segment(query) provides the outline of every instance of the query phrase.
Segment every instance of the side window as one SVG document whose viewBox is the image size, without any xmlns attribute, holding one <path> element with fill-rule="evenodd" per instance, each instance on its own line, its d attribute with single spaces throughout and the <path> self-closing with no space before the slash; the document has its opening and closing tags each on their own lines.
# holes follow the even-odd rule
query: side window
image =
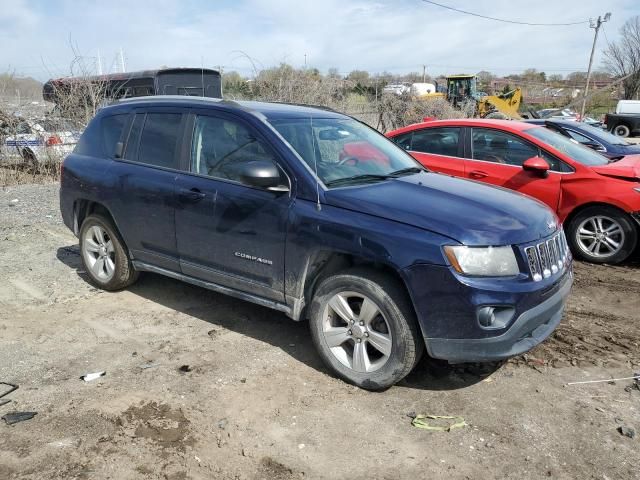
<svg viewBox="0 0 640 480">
<path fill-rule="evenodd" d="M 474 128 L 472 131 L 472 159 L 481 160 L 517 166 L 522 166 L 524 161 L 539 154 L 538 148 L 513 135 L 501 131 L 488 129 Z"/>
<path fill-rule="evenodd" d="M 411 143 L 413 132 L 409 132 L 409 133 L 402 134 L 397 136 L 392 139 L 394 143 L 395 143 L 401 148 L 404 150 L 411 150 Z"/>
<path fill-rule="evenodd" d="M 191 151 L 191 172 L 222 179 L 226 179 L 240 182 L 240 167 L 245 163 L 259 160 L 277 162 L 266 146 L 258 139 L 243 125 L 235 121 L 211 116 L 196 116 Z"/>
<path fill-rule="evenodd" d="M 568 173 L 573 172 L 573 169 L 568 165 L 561 161 L 556 157 L 541 149 L 540 152 L 540 157 L 547 161 L 552 171 L 559 172 Z"/>
<path fill-rule="evenodd" d="M 126 142 L 125 151 L 122 158 L 134 161 L 138 158 L 137 157 L 140 142 L 140 138 L 145 118 L 145 114 L 143 113 L 141 114 L 136 114 L 132 123 Z"/>
<path fill-rule="evenodd" d="M 431 128 L 418 131 L 414 131 L 411 144 L 411 150 L 416 152 L 436 154 L 441 155 L 454 157 L 458 157 L 458 148 L 460 133 L 460 128 Z"/>
<path fill-rule="evenodd" d="M 176 150 L 178 146 L 178 141 L 181 134 L 180 126 L 182 119 L 182 114 L 176 113 L 147 113 L 140 139 L 140 145 L 138 150 L 137 161 L 143 163 L 151 165 L 169 168 L 177 168 Z"/>
<path fill-rule="evenodd" d="M 128 116 L 127 114 L 122 114 L 118 115 L 114 115 L 102 118 L 101 126 L 103 149 L 106 156 L 110 158 L 114 156 L 116 144 L 120 140 L 124 126 L 127 120 Z"/>
</svg>

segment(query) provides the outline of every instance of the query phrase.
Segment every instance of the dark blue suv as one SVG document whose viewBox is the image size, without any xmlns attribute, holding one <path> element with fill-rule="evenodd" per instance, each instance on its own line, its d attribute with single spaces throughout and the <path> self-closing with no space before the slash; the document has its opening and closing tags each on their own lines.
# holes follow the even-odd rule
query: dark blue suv
<svg viewBox="0 0 640 480">
<path fill-rule="evenodd" d="M 309 319 L 312 338 L 324 362 L 340 377 L 367 389 L 387 388 L 409 373 L 425 350 L 433 357 L 456 362 L 504 359 L 527 351 L 546 338 L 559 323 L 572 282 L 571 255 L 554 213 L 534 199 L 503 189 L 428 172 L 400 148 L 369 127 L 345 115 L 322 109 L 271 103 L 237 102 L 185 97 L 156 97 L 128 100 L 101 110 L 88 126 L 73 153 L 64 160 L 60 196 L 61 210 L 65 223 L 79 238 L 82 259 L 91 283 L 108 291 L 126 288 L 143 271 L 159 273 L 284 312 L 294 320 Z"/>
</svg>

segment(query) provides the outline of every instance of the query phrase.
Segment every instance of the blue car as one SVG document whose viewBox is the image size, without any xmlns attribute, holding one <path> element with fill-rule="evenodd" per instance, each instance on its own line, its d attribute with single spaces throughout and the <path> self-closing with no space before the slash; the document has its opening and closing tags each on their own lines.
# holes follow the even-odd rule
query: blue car
<svg viewBox="0 0 640 480">
<path fill-rule="evenodd" d="M 636 155 L 640 154 L 640 146 L 626 142 L 622 137 L 614 135 L 600 128 L 579 122 L 573 121 L 536 119 L 525 122 L 544 126 L 549 129 L 561 134 L 600 153 L 604 156 L 613 161 L 619 160 L 628 155 Z"/>
<path fill-rule="evenodd" d="M 572 260 L 562 228 L 553 212 L 540 202 L 507 190 L 427 171 L 409 155 L 372 128 L 345 115 L 323 109 L 281 104 L 225 101 L 191 97 L 150 97 L 123 101 L 101 110 L 87 127 L 73 153 L 63 163 L 59 204 L 65 224 L 79 237 L 81 257 L 90 283 L 108 291 L 126 288 L 143 272 L 161 274 L 274 309 L 297 321 L 308 320 L 314 345 L 329 369 L 342 378 L 368 390 L 384 389 L 399 381 L 413 369 L 425 349 L 430 356 L 455 362 L 500 360 L 526 352 L 550 335 L 561 319 L 572 282 Z"/>
</svg>

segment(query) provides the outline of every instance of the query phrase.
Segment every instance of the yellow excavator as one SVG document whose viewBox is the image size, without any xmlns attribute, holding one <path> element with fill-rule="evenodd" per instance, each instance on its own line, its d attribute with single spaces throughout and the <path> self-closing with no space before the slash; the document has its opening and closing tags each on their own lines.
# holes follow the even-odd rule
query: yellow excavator
<svg viewBox="0 0 640 480">
<path fill-rule="evenodd" d="M 488 95 L 477 92 L 477 77 L 474 75 L 460 74 L 457 75 L 451 75 L 446 77 L 446 92 L 440 92 L 423 95 L 422 98 L 446 98 L 450 103 L 456 107 L 466 102 L 473 101 L 476 103 L 476 112 L 479 117 L 484 118 L 497 118 L 522 119 L 518 112 L 522 99 L 522 94 L 521 89 L 517 87 L 509 92 L 496 95 Z"/>
</svg>

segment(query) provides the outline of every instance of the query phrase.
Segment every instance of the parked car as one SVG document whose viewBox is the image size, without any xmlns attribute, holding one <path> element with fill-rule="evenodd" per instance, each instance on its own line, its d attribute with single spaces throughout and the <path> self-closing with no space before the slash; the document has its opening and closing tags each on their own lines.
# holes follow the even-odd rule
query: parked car
<svg viewBox="0 0 640 480">
<path fill-rule="evenodd" d="M 498 120 L 464 119 L 419 123 L 386 134 L 424 165 L 433 170 L 508 188 L 537 198 L 554 210 L 566 227 L 569 244 L 575 256 L 596 263 L 618 263 L 624 261 L 636 248 L 640 224 L 640 156 L 631 155 L 613 163 L 601 155 L 546 128 L 522 122 Z"/>
<path fill-rule="evenodd" d="M 534 117 L 538 119 L 561 120 L 577 122 L 580 121 L 580 114 L 569 108 L 559 109 L 550 108 L 536 111 Z M 602 122 L 586 115 L 582 123 L 597 127 L 602 127 Z"/>
<path fill-rule="evenodd" d="M 106 290 L 123 289 L 135 281 L 139 272 L 155 272 L 281 311 L 295 320 L 309 319 L 312 339 L 325 364 L 339 376 L 366 389 L 386 388 L 409 374 L 425 348 L 431 356 L 455 362 L 504 359 L 525 352 L 546 338 L 559 323 L 572 281 L 571 257 L 556 215 L 542 203 L 516 193 L 425 171 L 414 159 L 376 131 L 345 115 L 309 107 L 251 102 L 232 102 L 190 97 L 151 97 L 124 101 L 101 110 L 85 130 L 74 152 L 63 162 L 60 195 L 63 222 L 79 237 L 82 261 L 90 282 Z"/>
<path fill-rule="evenodd" d="M 605 115 L 604 124 L 605 129 L 620 137 L 627 137 L 640 135 L 640 114 L 634 113 L 609 113 Z"/>
<path fill-rule="evenodd" d="M 61 119 L 49 119 L 31 120 L 16 118 L 9 122 L 4 122 L 0 127 L 0 163 L 5 163 L 13 164 L 19 162 L 24 162 L 36 166 L 54 160 L 60 160 L 74 149 L 80 134 L 80 130 L 67 120 Z"/>
<path fill-rule="evenodd" d="M 559 120 L 546 120 L 538 119 L 536 120 L 527 120 L 527 122 L 536 125 L 545 126 L 549 129 L 570 138 L 579 143 L 596 151 L 611 160 L 617 161 L 628 155 L 640 155 L 640 145 L 632 144 L 602 129 L 580 122 L 574 122 Z"/>
<path fill-rule="evenodd" d="M 404 84 L 387 84 L 383 89 L 383 93 L 391 93 L 399 96 L 408 93 L 410 93 L 411 89 L 410 85 Z"/>
</svg>

